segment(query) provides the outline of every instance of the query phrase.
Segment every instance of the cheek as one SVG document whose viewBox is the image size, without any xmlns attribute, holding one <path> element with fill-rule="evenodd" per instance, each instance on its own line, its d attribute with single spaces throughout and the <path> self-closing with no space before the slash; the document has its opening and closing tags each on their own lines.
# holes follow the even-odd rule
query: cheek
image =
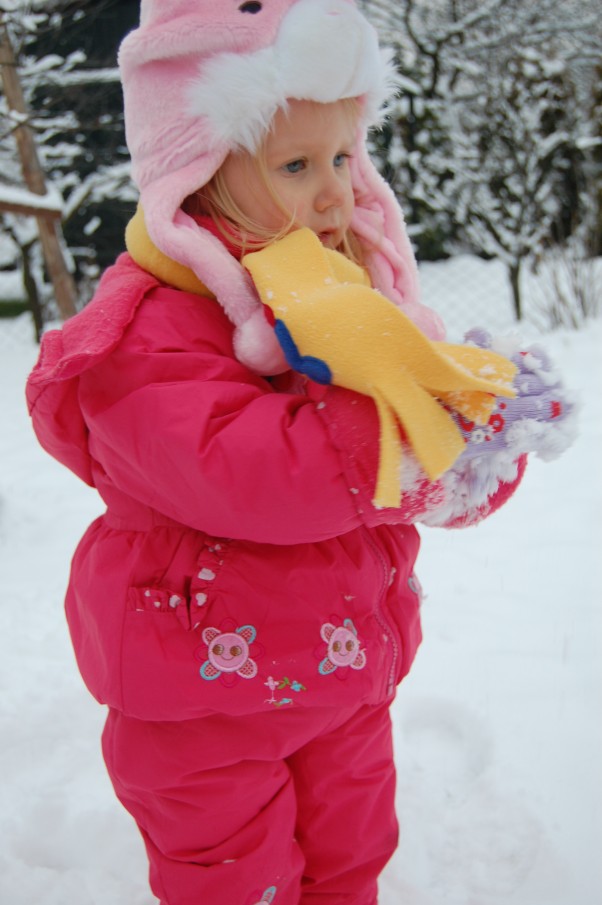
<svg viewBox="0 0 602 905">
<path fill-rule="evenodd" d="M 224 181 L 227 189 L 236 205 L 245 216 L 253 219 L 265 201 L 265 190 L 260 181 L 254 166 L 245 158 L 232 157 L 226 160 L 223 169 Z"/>
<path fill-rule="evenodd" d="M 298 220 L 302 221 L 307 214 L 308 208 L 307 196 L 305 192 L 299 190 L 295 184 L 286 180 L 282 180 L 275 188 L 278 198 L 285 209 L 291 216 L 294 215 Z M 272 202 L 272 208 L 274 215 L 277 215 L 280 221 L 280 225 L 283 225 L 284 219 L 284 213 Z"/>
<path fill-rule="evenodd" d="M 288 218 L 264 189 L 264 192 L 260 202 L 256 207 L 254 219 L 267 229 L 273 229 L 277 231 L 287 223 Z M 286 210 L 293 210 L 288 199 L 284 198 L 280 195 L 280 199 Z"/>
<path fill-rule="evenodd" d="M 288 216 L 283 213 L 276 201 L 272 197 L 268 188 L 260 177 L 255 174 L 243 185 L 239 185 L 239 197 L 235 199 L 245 215 L 260 226 L 268 230 L 279 231 L 288 221 Z M 278 187 L 274 187 L 276 194 L 287 211 L 295 209 L 294 198 L 287 197 Z"/>
<path fill-rule="evenodd" d="M 355 209 L 355 198 L 351 182 L 349 182 L 345 195 L 344 210 L 344 215 L 348 226 L 349 226 Z"/>
</svg>

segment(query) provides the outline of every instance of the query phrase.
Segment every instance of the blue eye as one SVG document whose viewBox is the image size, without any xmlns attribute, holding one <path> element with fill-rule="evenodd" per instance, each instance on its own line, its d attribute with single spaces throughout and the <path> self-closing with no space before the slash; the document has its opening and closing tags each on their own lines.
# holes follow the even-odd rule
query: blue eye
<svg viewBox="0 0 602 905">
<path fill-rule="evenodd" d="M 350 155 L 346 153 L 342 152 L 334 156 L 334 166 L 338 168 L 344 166 L 347 160 L 349 159 Z"/>
<path fill-rule="evenodd" d="M 301 159 L 286 163 L 283 168 L 287 173 L 294 174 L 301 172 L 305 167 L 305 161 Z"/>
</svg>

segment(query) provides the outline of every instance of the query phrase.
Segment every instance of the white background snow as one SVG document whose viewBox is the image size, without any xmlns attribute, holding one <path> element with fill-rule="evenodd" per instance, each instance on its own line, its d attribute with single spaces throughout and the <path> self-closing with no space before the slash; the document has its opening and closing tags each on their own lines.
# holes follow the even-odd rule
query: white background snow
<svg viewBox="0 0 602 905">
<path fill-rule="evenodd" d="M 425 641 L 410 677 L 402 684 L 394 710 L 401 846 L 381 879 L 381 905 L 599 905 L 602 901 L 602 485 L 600 463 L 602 443 L 602 320 L 576 332 L 560 331 L 545 337 L 546 345 L 583 403 L 580 436 L 573 448 L 555 463 L 532 461 L 520 491 L 503 510 L 479 527 L 458 532 L 424 531 L 420 575 L 427 596 L 424 606 Z M 133 823 L 114 798 L 98 750 L 104 711 L 87 694 L 76 670 L 61 608 L 71 552 L 88 522 L 101 510 L 94 493 L 38 449 L 24 408 L 23 383 L 36 355 L 28 319 L 0 323 L 0 388 L 2 411 L 0 490 L 0 544 L 2 600 L 0 606 L 0 903 L 23 905 L 150 905 L 144 852 Z M 509 304 L 492 301 L 505 293 L 495 268 L 483 266 L 480 289 L 489 311 L 465 312 L 465 328 L 478 322 L 499 329 L 510 325 Z M 428 301 L 450 298 L 450 281 L 463 288 L 461 261 L 422 272 Z"/>
</svg>

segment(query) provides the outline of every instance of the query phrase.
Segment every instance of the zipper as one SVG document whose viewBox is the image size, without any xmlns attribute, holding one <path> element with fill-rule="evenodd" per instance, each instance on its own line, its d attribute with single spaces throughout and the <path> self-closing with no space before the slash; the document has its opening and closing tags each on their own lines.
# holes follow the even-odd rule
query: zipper
<svg viewBox="0 0 602 905">
<path fill-rule="evenodd" d="M 396 683 L 397 667 L 400 655 L 400 646 L 396 638 L 395 632 L 391 624 L 384 614 L 382 604 L 390 583 L 391 575 L 391 570 L 388 565 L 387 560 L 380 546 L 374 538 L 368 528 L 364 527 L 366 539 L 381 567 L 382 573 L 382 584 L 379 592 L 375 609 L 375 617 L 393 651 L 393 657 L 387 680 L 386 693 L 388 697 L 392 697 L 395 691 Z"/>
</svg>

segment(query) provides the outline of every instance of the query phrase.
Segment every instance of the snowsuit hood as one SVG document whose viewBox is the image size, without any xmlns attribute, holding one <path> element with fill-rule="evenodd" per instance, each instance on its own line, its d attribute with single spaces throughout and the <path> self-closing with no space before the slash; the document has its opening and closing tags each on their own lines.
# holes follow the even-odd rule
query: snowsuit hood
<svg viewBox="0 0 602 905">
<path fill-rule="evenodd" d="M 36 433 L 43 448 L 89 485 L 94 486 L 87 440 L 88 432 L 78 399 L 78 379 L 81 374 L 105 358 L 116 347 L 146 293 L 160 284 L 158 279 L 137 266 L 128 254 L 122 254 L 115 265 L 107 269 L 101 279 L 95 297 L 78 316 L 67 321 L 60 330 L 53 330 L 45 335 L 39 359 L 28 380 L 26 391 L 27 403 Z"/>
</svg>

